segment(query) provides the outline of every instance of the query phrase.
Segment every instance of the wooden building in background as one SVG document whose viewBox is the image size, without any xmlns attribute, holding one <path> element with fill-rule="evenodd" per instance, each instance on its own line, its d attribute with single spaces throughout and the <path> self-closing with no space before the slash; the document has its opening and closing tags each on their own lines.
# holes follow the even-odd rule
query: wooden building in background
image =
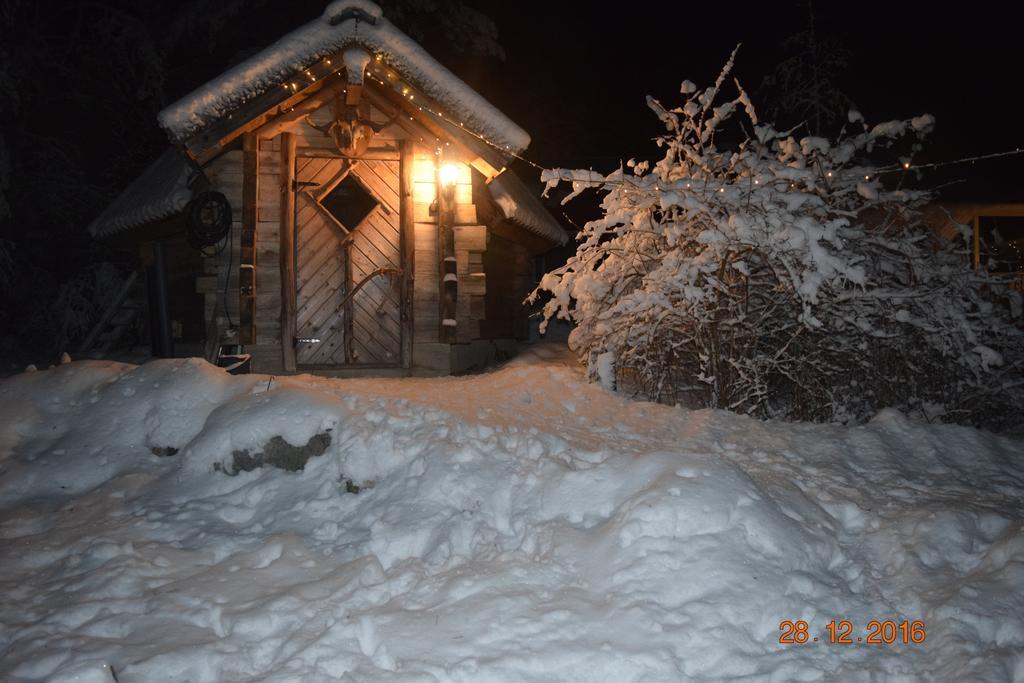
<svg viewBox="0 0 1024 683">
<path fill-rule="evenodd" d="M 534 282 L 534 258 L 566 241 L 566 234 L 531 191 L 505 165 L 529 144 L 528 135 L 386 20 L 378 6 L 365 0 L 338 0 L 320 16 L 161 111 L 158 119 L 174 146 L 143 173 L 89 228 L 95 236 L 139 248 L 151 280 L 149 315 L 160 319 L 153 339 L 213 358 L 221 345 L 241 344 L 256 372 L 315 372 L 329 374 L 444 374 L 481 366 L 510 352 L 529 332 L 522 302 Z"/>
<path fill-rule="evenodd" d="M 1012 288 L 1024 292 L 1024 203 L 1014 202 L 944 202 L 929 205 L 925 212 L 925 220 L 934 233 L 950 241 L 960 235 L 970 243 L 972 266 L 977 270 L 984 268 L 989 275 L 1012 280 Z"/>
</svg>

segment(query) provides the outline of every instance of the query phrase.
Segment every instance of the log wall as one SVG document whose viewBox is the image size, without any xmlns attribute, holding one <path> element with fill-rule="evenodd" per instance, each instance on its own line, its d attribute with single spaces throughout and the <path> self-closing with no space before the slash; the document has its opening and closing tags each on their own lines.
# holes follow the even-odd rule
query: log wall
<svg viewBox="0 0 1024 683">
<path fill-rule="evenodd" d="M 527 337 L 528 329 L 526 314 L 521 303 L 533 284 L 529 251 L 480 224 L 473 200 L 473 180 L 469 165 L 462 164 L 456 192 L 454 239 L 458 281 L 456 345 L 439 343 L 440 311 L 440 262 L 437 217 L 430 207 L 436 197 L 435 149 L 412 137 L 406 129 L 393 124 L 376 136 L 367 156 L 397 151 L 404 139 L 413 162 L 407 172 L 412 191 L 403 207 L 412 210 L 406 226 L 412 231 L 405 250 L 412 256 L 409 302 L 412 325 L 412 363 L 418 371 L 447 373 L 467 365 L 458 359 L 459 351 L 484 345 L 495 348 L 494 340 Z M 273 138 L 257 140 L 258 170 L 255 242 L 255 343 L 245 347 L 253 355 L 253 372 L 281 373 L 286 371 L 282 341 L 281 222 L 283 177 L 282 172 L 282 130 L 276 130 Z M 232 248 L 203 261 L 202 274 L 196 280 L 197 291 L 205 295 L 205 314 L 219 336 L 231 324 L 239 325 L 239 243 L 243 213 L 243 154 L 241 150 L 225 152 L 204 167 L 213 189 L 225 194 L 233 208 Z M 337 154 L 332 140 L 302 120 L 282 129 L 294 136 L 297 157 Z M 329 106 L 314 113 L 311 120 L 320 126 L 327 122 Z M 387 120 L 381 112 L 372 111 L 374 120 Z"/>
</svg>

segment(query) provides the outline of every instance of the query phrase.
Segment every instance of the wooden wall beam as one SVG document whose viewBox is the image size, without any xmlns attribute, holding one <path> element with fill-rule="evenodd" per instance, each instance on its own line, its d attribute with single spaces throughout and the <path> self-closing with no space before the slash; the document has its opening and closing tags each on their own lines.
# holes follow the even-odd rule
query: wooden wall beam
<svg viewBox="0 0 1024 683">
<path fill-rule="evenodd" d="M 443 343 L 455 344 L 456 338 L 458 286 L 457 272 L 457 262 L 454 241 L 455 203 L 455 186 L 444 186 L 441 181 L 440 173 L 441 165 L 437 166 L 438 236 L 440 272 L 440 318 L 439 341 Z"/>
<path fill-rule="evenodd" d="M 239 287 L 239 342 L 243 344 L 254 344 L 256 340 L 255 318 L 256 296 L 256 230 L 258 218 L 259 175 L 259 155 L 257 138 L 250 133 L 243 136 L 242 219 L 240 242 Z"/>
<path fill-rule="evenodd" d="M 295 330 L 296 320 L 295 231 L 295 194 L 293 188 L 295 175 L 296 139 L 294 133 L 283 133 L 281 143 L 281 187 L 279 245 L 281 284 L 281 317 L 280 324 L 283 368 L 287 372 L 294 372 L 296 368 Z"/>
<path fill-rule="evenodd" d="M 360 103 L 361 95 L 363 90 L 363 86 L 361 83 L 357 84 L 350 82 L 346 90 L 345 104 L 348 106 L 358 106 Z"/>
<path fill-rule="evenodd" d="M 412 351 L 414 323 L 415 259 L 415 237 L 413 183 L 414 144 L 409 140 L 402 140 L 400 144 L 400 220 L 401 262 L 403 271 L 401 296 L 402 300 L 402 367 L 409 369 L 412 365 Z"/>
</svg>

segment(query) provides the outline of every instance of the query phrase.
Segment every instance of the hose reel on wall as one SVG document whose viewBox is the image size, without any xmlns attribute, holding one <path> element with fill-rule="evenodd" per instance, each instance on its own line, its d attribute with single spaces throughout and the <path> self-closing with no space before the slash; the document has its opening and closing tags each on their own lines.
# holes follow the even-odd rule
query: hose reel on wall
<svg viewBox="0 0 1024 683">
<path fill-rule="evenodd" d="M 232 222 L 232 212 L 230 204 L 223 193 L 214 191 L 205 191 L 197 194 L 189 203 L 186 209 L 188 243 L 206 256 L 212 256 L 220 253 L 226 244 L 229 236 Z M 217 246 L 215 253 L 207 253 L 206 250 Z"/>
<path fill-rule="evenodd" d="M 199 251 L 204 258 L 211 258 L 219 256 L 228 248 L 228 261 L 219 296 L 219 304 L 228 323 L 227 335 L 232 337 L 231 332 L 234 328 L 227 302 L 227 297 L 230 284 L 232 265 L 231 237 L 232 211 L 230 204 L 223 193 L 215 191 L 203 191 L 196 194 L 185 209 L 187 240 L 189 245 Z M 222 335 L 216 323 L 216 304 L 207 325 L 206 354 L 207 360 L 220 365 Z M 229 372 L 237 372 L 232 368 Z M 248 370 L 236 370 L 242 372 Z"/>
</svg>

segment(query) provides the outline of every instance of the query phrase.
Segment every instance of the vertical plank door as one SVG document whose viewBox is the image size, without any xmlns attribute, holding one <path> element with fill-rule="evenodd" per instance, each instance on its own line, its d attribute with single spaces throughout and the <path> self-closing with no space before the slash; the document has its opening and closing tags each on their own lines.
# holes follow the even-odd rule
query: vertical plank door
<svg viewBox="0 0 1024 683">
<path fill-rule="evenodd" d="M 305 366 L 399 366 L 402 361 L 401 270 L 402 266 L 398 161 L 310 157 L 301 156 L 296 159 L 295 213 L 296 263 L 296 363 Z"/>
</svg>

